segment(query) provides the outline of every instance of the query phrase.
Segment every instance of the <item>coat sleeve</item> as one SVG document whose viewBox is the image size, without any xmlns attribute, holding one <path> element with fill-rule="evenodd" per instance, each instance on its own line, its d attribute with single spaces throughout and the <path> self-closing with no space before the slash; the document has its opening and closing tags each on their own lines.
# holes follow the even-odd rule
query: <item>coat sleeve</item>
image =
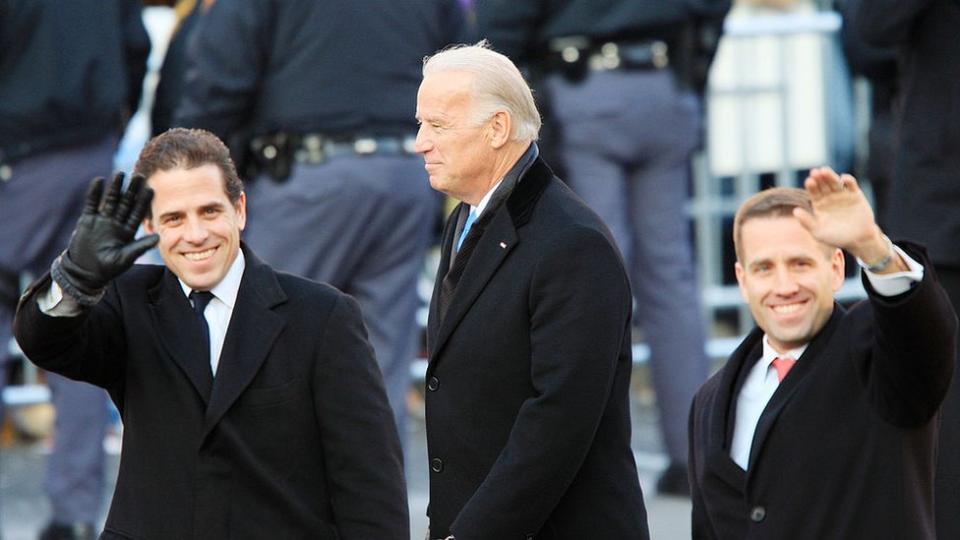
<svg viewBox="0 0 960 540">
<path fill-rule="evenodd" d="M 629 351 L 631 294 L 618 252 L 604 235 L 593 229 L 579 228 L 568 234 L 558 234 L 533 269 L 529 300 L 530 318 L 531 378 L 535 393 L 522 403 L 505 445 L 483 482 L 459 513 L 450 529 L 458 540 L 510 538 L 521 532 L 535 532 L 543 525 L 577 474 L 591 446 L 609 400 L 618 363 L 631 362 L 630 354 L 620 354 L 625 349 Z"/>
<path fill-rule="evenodd" d="M 73 317 L 52 317 L 42 313 L 37 303 L 38 296 L 49 289 L 51 281 L 48 273 L 29 287 L 19 302 L 14 322 L 14 334 L 25 355 L 37 366 L 71 379 L 87 382 L 114 392 L 118 390 L 124 376 L 126 342 L 118 298 L 114 284 L 109 286 L 104 297 L 95 307 L 85 308 L 80 315 Z"/>
<path fill-rule="evenodd" d="M 494 49 L 509 57 L 517 63 L 524 64 L 536 60 L 532 57 L 537 51 L 538 30 L 543 24 L 543 13 L 545 2 L 527 2 L 511 0 L 483 0 L 475 3 L 477 26 L 480 37 L 490 41 Z"/>
<path fill-rule="evenodd" d="M 240 130 L 256 104 L 260 82 L 266 69 L 272 31 L 272 2 L 257 0 L 234 0 L 227 2 L 217 2 L 199 17 L 187 43 L 187 59 L 181 96 L 174 122 L 175 126 L 202 128 L 210 131 L 227 142 Z"/>
<path fill-rule="evenodd" d="M 138 108 L 141 97 L 143 84 L 147 69 L 147 61 L 151 46 L 149 36 L 144 26 L 142 16 L 142 7 L 139 1 L 133 0 L 125 0 L 121 6 L 121 31 L 127 80 L 127 112 L 131 117 Z"/>
<path fill-rule="evenodd" d="M 860 39 L 869 44 L 876 46 L 889 46 L 903 43 L 909 39 L 915 22 L 921 13 L 936 0 L 847 0 L 846 11 L 848 22 L 851 26 L 855 27 Z"/>
<path fill-rule="evenodd" d="M 333 510 L 339 537 L 344 540 L 360 540 L 367 539 L 398 540 L 409 538 L 408 511 L 402 453 L 393 415 L 388 403 L 381 374 L 368 340 L 359 307 L 354 299 L 341 295 L 326 322 L 321 349 L 326 359 L 315 366 L 313 395 L 321 436 L 325 466 L 328 472 Z"/>
<path fill-rule="evenodd" d="M 868 292 L 874 324 L 859 325 L 863 334 L 853 342 L 863 349 L 855 352 L 855 358 L 861 359 L 860 370 L 871 402 L 882 417 L 895 425 L 907 428 L 925 423 L 937 412 L 946 394 L 953 373 L 957 334 L 957 317 L 945 292 L 937 281 L 933 267 L 922 248 L 905 243 L 899 244 L 925 267 L 923 279 L 908 292 L 894 297 L 884 297 L 874 293 L 867 279 L 862 280 Z M 857 316 L 866 316 L 866 310 L 858 310 Z"/>
</svg>

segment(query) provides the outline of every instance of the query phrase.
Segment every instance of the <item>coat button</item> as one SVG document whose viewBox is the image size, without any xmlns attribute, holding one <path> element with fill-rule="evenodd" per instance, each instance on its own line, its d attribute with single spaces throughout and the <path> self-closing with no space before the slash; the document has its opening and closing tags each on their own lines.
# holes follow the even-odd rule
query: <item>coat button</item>
<svg viewBox="0 0 960 540">
<path fill-rule="evenodd" d="M 751 521 L 758 523 L 763 521 L 766 516 L 766 509 L 762 506 L 755 506 L 750 513 L 750 517 Z"/>
<path fill-rule="evenodd" d="M 439 458 L 433 458 L 431 461 L 431 470 L 436 473 L 441 473 L 444 466 L 443 461 Z"/>
<path fill-rule="evenodd" d="M 430 391 L 436 391 L 439 387 L 440 383 L 439 379 L 435 376 L 431 376 L 427 383 L 427 389 Z"/>
</svg>

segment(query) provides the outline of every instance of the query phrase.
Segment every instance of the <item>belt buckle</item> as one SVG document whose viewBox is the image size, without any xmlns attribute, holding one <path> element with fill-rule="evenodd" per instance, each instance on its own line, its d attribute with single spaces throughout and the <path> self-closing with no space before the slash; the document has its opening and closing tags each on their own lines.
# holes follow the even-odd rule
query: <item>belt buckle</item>
<svg viewBox="0 0 960 540">
<path fill-rule="evenodd" d="M 324 147 L 327 141 L 324 136 L 313 134 L 302 136 L 300 147 L 297 151 L 297 160 L 303 162 L 316 164 L 321 163 L 326 159 L 326 153 Z"/>
<path fill-rule="evenodd" d="M 651 44 L 652 62 L 657 69 L 662 69 L 667 67 L 669 63 L 668 46 L 665 42 L 657 40 Z"/>
<path fill-rule="evenodd" d="M 604 71 L 615 70 L 619 68 L 621 64 L 619 46 L 615 43 L 609 42 L 603 44 L 600 48 L 599 52 L 590 56 L 589 63 L 590 69 L 594 71 Z"/>
<path fill-rule="evenodd" d="M 358 155 L 371 155 L 377 152 L 378 147 L 378 143 L 376 139 L 369 137 L 359 137 L 353 141 L 353 151 Z"/>
</svg>

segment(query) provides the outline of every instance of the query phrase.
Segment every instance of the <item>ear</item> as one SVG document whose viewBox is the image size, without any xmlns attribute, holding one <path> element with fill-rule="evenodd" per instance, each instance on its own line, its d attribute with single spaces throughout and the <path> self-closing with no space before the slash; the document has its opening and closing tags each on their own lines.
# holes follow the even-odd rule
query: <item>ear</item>
<svg viewBox="0 0 960 540">
<path fill-rule="evenodd" d="M 749 299 L 747 293 L 745 279 L 746 281 L 746 272 L 741 263 L 738 260 L 735 264 L 735 274 L 738 284 L 742 299 L 749 304 Z"/>
<path fill-rule="evenodd" d="M 838 248 L 834 248 L 830 261 L 831 269 L 831 284 L 834 292 L 837 292 L 842 286 L 844 281 L 845 267 L 845 258 L 842 250 Z"/>
<path fill-rule="evenodd" d="M 235 205 L 235 209 L 238 215 L 238 223 L 240 231 L 244 230 L 246 221 L 246 199 L 245 192 L 241 192 L 239 197 Z"/>
<path fill-rule="evenodd" d="M 156 232 L 153 226 L 152 222 L 152 218 L 148 217 L 144 217 L 142 224 L 144 231 L 148 234 L 153 234 Z"/>
<path fill-rule="evenodd" d="M 490 143 L 493 148 L 499 149 L 509 142 L 512 129 L 512 120 L 509 114 L 505 111 L 497 111 L 491 118 L 489 122 L 490 138 Z"/>
</svg>

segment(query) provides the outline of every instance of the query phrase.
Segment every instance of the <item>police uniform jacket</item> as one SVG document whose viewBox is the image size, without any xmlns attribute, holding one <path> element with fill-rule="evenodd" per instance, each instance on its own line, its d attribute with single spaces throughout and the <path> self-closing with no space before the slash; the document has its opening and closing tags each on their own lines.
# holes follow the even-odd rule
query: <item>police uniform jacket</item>
<svg viewBox="0 0 960 540">
<path fill-rule="evenodd" d="M 68 2 L 51 2 L 31 0 L 4 0 L 0 5 L 0 149 L 0 164 L 61 147 L 90 143 L 112 134 L 120 134 L 126 118 L 136 110 L 140 97 L 150 42 L 141 18 L 141 3 L 136 0 L 72 0 Z"/>
</svg>

